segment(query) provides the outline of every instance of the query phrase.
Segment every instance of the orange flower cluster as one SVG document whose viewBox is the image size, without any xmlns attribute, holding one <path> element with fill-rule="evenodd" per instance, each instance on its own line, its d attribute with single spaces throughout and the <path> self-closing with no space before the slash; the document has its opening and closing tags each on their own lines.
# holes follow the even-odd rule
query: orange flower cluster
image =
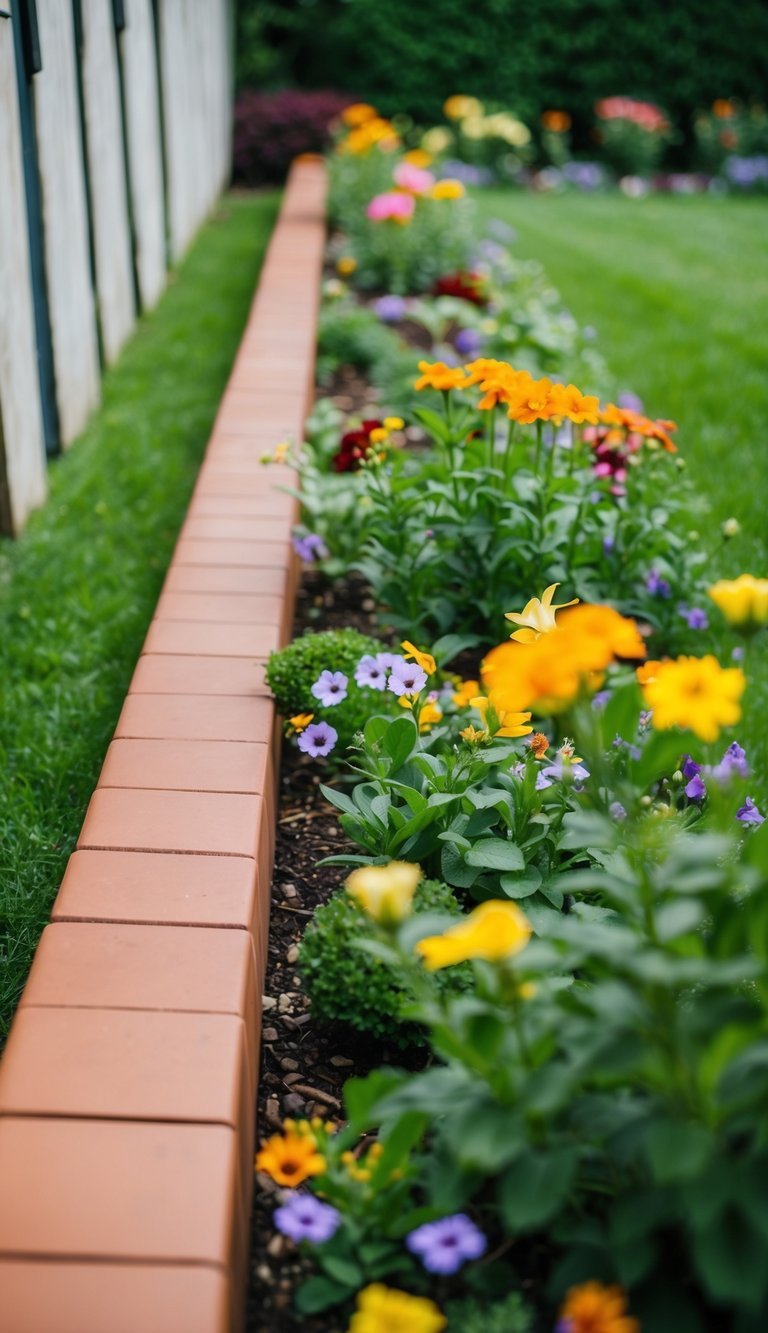
<svg viewBox="0 0 768 1333">
<path fill-rule="evenodd" d="M 556 627 L 530 643 L 506 642 L 493 649 L 482 664 L 482 678 L 485 687 L 502 710 L 534 709 L 541 714 L 558 712 L 568 707 L 584 690 L 593 691 L 599 687 L 606 668 L 617 659 L 645 659 L 645 646 L 634 621 L 623 617 L 611 607 L 579 605 L 559 617 Z"/>
<path fill-rule="evenodd" d="M 380 116 L 375 108 L 365 103 L 355 103 L 345 109 L 341 115 L 342 122 L 349 132 L 340 142 L 339 151 L 356 155 L 366 155 L 372 148 L 377 147 L 386 152 L 392 151 L 398 147 L 400 140 L 396 130 L 390 121 Z"/>
<path fill-rule="evenodd" d="M 554 133 L 565 133 L 571 128 L 571 118 L 568 113 L 560 110 L 546 110 L 541 117 L 541 122 L 544 129 Z"/>
<path fill-rule="evenodd" d="M 602 424 L 624 430 L 629 440 L 633 436 L 659 441 L 667 452 L 677 452 L 677 447 L 669 433 L 677 430 L 676 422 L 666 420 L 653 420 L 636 411 L 619 407 L 613 404 L 609 404 L 599 412 L 599 419 Z"/>
<path fill-rule="evenodd" d="M 480 358 L 461 368 L 450 368 L 441 363 L 418 363 L 422 375 L 415 383 L 415 388 L 462 389 L 478 385 L 483 393 L 477 405 L 480 410 L 491 410 L 500 404 L 506 407 L 509 419 L 525 424 L 541 421 L 569 419 L 575 423 L 598 422 L 599 402 L 597 397 L 583 394 L 574 384 L 563 385 L 544 378 L 536 380 L 527 371 L 515 369 L 508 363 L 490 358 Z"/>
</svg>

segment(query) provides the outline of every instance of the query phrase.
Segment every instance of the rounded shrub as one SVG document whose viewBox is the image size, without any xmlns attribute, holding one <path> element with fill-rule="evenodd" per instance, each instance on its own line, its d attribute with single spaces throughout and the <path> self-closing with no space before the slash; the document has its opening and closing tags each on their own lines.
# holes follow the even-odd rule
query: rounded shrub
<svg viewBox="0 0 768 1333">
<path fill-rule="evenodd" d="M 337 731 L 339 739 L 335 753 L 338 757 L 374 712 L 394 711 L 396 701 L 393 695 L 357 687 L 354 678 L 354 672 L 362 656 L 380 653 L 385 648 L 382 643 L 353 629 L 319 631 L 307 631 L 284 648 L 270 655 L 266 670 L 266 680 L 275 698 L 278 712 L 286 719 L 301 713 L 312 713 L 326 721 Z M 324 708 L 311 693 L 311 688 L 324 670 L 343 673 L 348 679 L 348 693 L 343 702 Z"/>
<path fill-rule="evenodd" d="M 317 910 L 305 933 L 300 949 L 299 965 L 314 1017 L 323 1021 L 343 1024 L 360 1033 L 401 1046 L 420 1043 L 419 1029 L 403 1017 L 404 1008 L 413 998 L 407 983 L 385 963 L 356 946 L 371 934 L 369 918 L 342 888 Z M 422 881 L 415 892 L 413 913 L 435 912 L 461 916 L 462 910 L 450 888 L 439 881 Z M 466 964 L 439 974 L 441 984 L 452 989 L 467 989 L 471 984 L 472 970 Z"/>
</svg>

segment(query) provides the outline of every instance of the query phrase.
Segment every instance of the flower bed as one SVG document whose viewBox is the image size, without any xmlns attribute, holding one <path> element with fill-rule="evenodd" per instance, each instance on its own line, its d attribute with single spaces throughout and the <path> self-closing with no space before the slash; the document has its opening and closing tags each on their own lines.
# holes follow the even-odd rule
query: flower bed
<svg viewBox="0 0 768 1333">
<path fill-rule="evenodd" d="M 675 426 L 628 399 L 613 403 L 607 369 L 534 267 L 516 264 L 497 238 L 483 248 L 461 187 L 437 191 L 424 164 L 401 154 L 393 126 L 356 107 L 330 166 L 335 224 L 320 332 L 321 391 L 304 441 L 275 451 L 299 471 L 303 510 L 296 548 L 315 564 L 303 624 L 314 631 L 271 659 L 267 674 L 286 724 L 294 761 L 283 823 L 302 828 L 302 863 L 315 816 L 322 826 L 320 877 L 283 865 L 281 906 L 309 925 L 304 944 L 279 936 L 265 1112 L 271 1132 L 258 1152 L 261 1224 L 273 1208 L 276 1232 L 257 1270 L 287 1328 L 557 1330 L 594 1333 L 763 1327 L 767 1311 L 764 1173 L 767 836 L 749 791 L 749 759 L 733 730 L 768 604 L 765 579 L 717 580 L 716 555 L 693 542 Z M 339 600 L 362 576 L 372 616 L 339 634 Z M 710 623 L 735 627 L 732 662 L 713 655 Z M 310 912 L 335 884 L 332 905 Z M 305 1076 L 304 1047 L 317 1074 Z"/>
</svg>

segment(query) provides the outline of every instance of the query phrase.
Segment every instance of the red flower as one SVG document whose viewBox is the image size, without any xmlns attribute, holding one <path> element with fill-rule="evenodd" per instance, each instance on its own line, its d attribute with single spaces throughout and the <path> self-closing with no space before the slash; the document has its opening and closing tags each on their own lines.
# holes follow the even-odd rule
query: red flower
<svg viewBox="0 0 768 1333">
<path fill-rule="evenodd" d="M 370 432 L 382 428 L 383 424 L 381 420 L 375 419 L 368 419 L 363 421 L 360 427 L 343 435 L 340 441 L 339 449 L 332 459 L 333 468 L 338 474 L 358 470 L 362 462 L 366 457 L 371 447 Z"/>
<path fill-rule="evenodd" d="M 438 296 L 450 296 L 468 301 L 481 307 L 487 303 L 488 297 L 482 275 L 469 271 L 458 271 L 439 278 L 434 287 L 434 294 Z"/>
</svg>

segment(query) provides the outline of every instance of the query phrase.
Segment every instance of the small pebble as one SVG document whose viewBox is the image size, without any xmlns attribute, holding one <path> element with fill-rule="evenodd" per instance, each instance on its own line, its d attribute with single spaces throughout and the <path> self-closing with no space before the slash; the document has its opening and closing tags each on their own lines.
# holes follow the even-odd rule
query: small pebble
<svg viewBox="0 0 768 1333">
<path fill-rule="evenodd" d="M 338 1055 L 330 1056 L 330 1063 L 337 1068 L 345 1068 L 352 1067 L 354 1062 L 350 1059 L 346 1057 Z"/>
<path fill-rule="evenodd" d="M 263 1010 L 268 1011 L 274 1009 L 278 1001 L 274 997 L 266 996 L 262 996 L 262 1006 Z"/>
<path fill-rule="evenodd" d="M 291 884 L 285 884 L 282 888 L 283 895 L 287 898 L 292 899 L 297 896 L 297 891 L 295 885 Z"/>
<path fill-rule="evenodd" d="M 298 1094 L 291 1092 L 286 1095 L 283 1099 L 283 1107 L 286 1114 L 292 1116 L 303 1116 L 306 1106 L 304 1098 Z"/>
<path fill-rule="evenodd" d="M 291 1012 L 293 1007 L 292 1002 L 294 997 L 289 993 L 281 993 L 278 1000 L 278 1011 L 283 1014 Z"/>
<path fill-rule="evenodd" d="M 273 1282 L 273 1275 L 271 1270 L 267 1264 L 259 1264 L 256 1269 L 256 1274 L 261 1282 L 271 1285 Z"/>
<path fill-rule="evenodd" d="M 299 1062 L 290 1057 L 285 1057 L 280 1060 L 281 1068 L 290 1072 L 295 1071 L 299 1069 Z"/>
<path fill-rule="evenodd" d="M 291 964 L 297 961 L 299 953 L 298 945 L 292 944 L 289 948 L 286 954 L 286 961 Z"/>
<path fill-rule="evenodd" d="M 277 1030 L 273 1027 L 266 1027 L 263 1031 L 263 1040 L 267 1043 L 272 1043 L 278 1040 L 279 1034 Z"/>
</svg>

